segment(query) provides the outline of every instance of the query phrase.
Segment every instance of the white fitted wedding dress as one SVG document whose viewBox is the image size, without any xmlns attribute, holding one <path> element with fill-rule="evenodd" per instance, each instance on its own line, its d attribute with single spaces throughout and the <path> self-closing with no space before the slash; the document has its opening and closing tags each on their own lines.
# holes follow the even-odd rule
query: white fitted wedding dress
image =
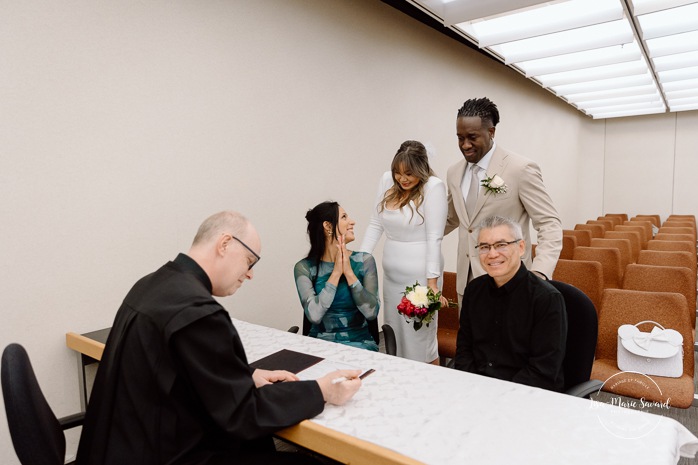
<svg viewBox="0 0 698 465">
<path fill-rule="evenodd" d="M 419 209 L 421 216 L 413 208 L 404 207 L 398 211 L 385 209 L 379 212 L 378 206 L 383 199 L 386 191 L 393 185 L 392 172 L 386 172 L 381 178 L 372 216 L 361 247 L 362 251 L 372 253 L 383 233 L 386 237 L 382 256 L 383 276 L 384 321 L 394 329 L 396 335 L 398 356 L 424 362 L 430 362 L 438 358 L 437 329 L 437 319 L 415 332 L 411 322 L 407 323 L 403 315 L 398 313 L 397 306 L 403 296 L 406 286 L 418 283 L 427 286 L 427 278 L 439 278 L 440 289 L 443 261 L 441 246 L 448 211 L 446 185 L 438 178 L 432 175 L 424 187 L 424 200 Z"/>
</svg>

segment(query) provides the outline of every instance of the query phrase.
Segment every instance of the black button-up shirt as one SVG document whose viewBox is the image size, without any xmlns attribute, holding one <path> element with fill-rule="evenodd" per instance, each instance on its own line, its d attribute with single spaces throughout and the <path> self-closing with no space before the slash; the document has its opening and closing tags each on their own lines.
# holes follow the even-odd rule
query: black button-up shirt
<svg viewBox="0 0 698 465">
<path fill-rule="evenodd" d="M 488 274 L 475 279 L 468 284 L 464 293 L 457 344 L 455 363 L 457 369 L 500 379 L 557 391 L 563 390 L 563 367 L 567 330 L 566 310 L 562 295 L 551 285 L 529 272 L 523 264 L 509 282 L 499 288 Z"/>
</svg>

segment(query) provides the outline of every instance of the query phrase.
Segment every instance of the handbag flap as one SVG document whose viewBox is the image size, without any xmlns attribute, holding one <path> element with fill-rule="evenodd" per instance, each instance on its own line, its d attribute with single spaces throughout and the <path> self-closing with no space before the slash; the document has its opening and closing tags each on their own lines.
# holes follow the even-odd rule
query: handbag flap
<svg viewBox="0 0 698 465">
<path fill-rule="evenodd" d="M 683 338 L 681 334 L 674 330 L 670 329 L 661 329 L 655 326 L 650 333 L 641 332 L 636 326 L 627 324 L 618 327 L 618 335 L 624 348 L 635 355 L 652 358 L 668 358 L 677 354 L 683 343 Z"/>
</svg>

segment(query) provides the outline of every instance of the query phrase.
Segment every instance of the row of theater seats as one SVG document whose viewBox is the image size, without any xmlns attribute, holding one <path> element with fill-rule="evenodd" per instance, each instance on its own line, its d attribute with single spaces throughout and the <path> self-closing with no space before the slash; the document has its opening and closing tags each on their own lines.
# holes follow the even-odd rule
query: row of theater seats
<svg viewBox="0 0 698 465">
<path fill-rule="evenodd" d="M 576 226 L 574 230 L 565 230 L 563 251 L 552 279 L 571 284 L 585 292 L 594 303 L 598 314 L 598 338 L 592 378 L 604 381 L 618 375 L 617 356 L 617 330 L 619 326 L 650 320 L 680 332 L 684 339 L 684 372 L 681 378 L 651 377 L 658 387 L 648 391 L 646 377 L 638 374 L 623 374 L 630 382 L 604 384 L 603 390 L 626 396 L 668 403 L 673 407 L 689 408 L 694 400 L 694 355 L 696 312 L 697 261 L 696 248 L 696 219 L 689 215 L 672 215 L 662 224 L 658 215 L 641 215 L 631 218 L 618 214 L 601 217 Z M 643 331 L 650 331 L 653 325 L 649 324 L 639 327 Z"/>
<path fill-rule="evenodd" d="M 658 220 L 651 221 L 635 218 L 626 220 L 619 216 L 607 217 L 576 225 L 574 230 L 563 230 L 563 249 L 552 279 L 569 283 L 581 289 L 590 297 L 598 310 L 603 289 L 629 289 L 653 291 L 678 292 L 686 297 L 689 307 L 693 306 L 693 327 L 695 327 L 696 287 L 697 268 L 696 259 L 696 220 L 677 220 L 672 217 L 659 227 L 655 224 Z M 683 226 L 667 226 L 678 224 Z"/>
</svg>

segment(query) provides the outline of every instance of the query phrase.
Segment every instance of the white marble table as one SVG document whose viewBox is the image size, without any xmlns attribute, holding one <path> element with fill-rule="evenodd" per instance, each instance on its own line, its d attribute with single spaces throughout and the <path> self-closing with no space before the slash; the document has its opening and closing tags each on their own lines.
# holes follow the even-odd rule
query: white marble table
<svg viewBox="0 0 698 465">
<path fill-rule="evenodd" d="M 354 348 L 264 327 L 233 319 L 234 324 L 240 333 L 250 362 L 285 348 L 333 359 L 364 369 L 373 368 L 377 371 L 365 379 L 362 388 L 350 402 L 340 407 L 331 405 L 308 423 L 325 427 L 342 434 L 356 438 L 396 452 L 416 461 L 434 465 L 465 464 L 611 464 L 656 465 L 677 463 L 680 455 L 693 457 L 698 450 L 698 439 L 682 425 L 670 418 L 622 408 L 534 388 Z"/>
</svg>

